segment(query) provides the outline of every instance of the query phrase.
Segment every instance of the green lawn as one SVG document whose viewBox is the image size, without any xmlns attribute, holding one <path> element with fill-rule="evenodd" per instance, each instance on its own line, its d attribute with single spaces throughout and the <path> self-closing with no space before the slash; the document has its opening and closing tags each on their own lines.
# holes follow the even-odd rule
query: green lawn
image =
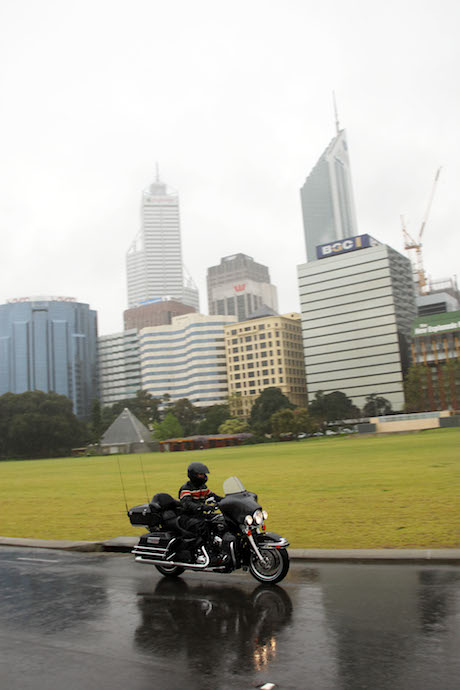
<svg viewBox="0 0 460 690">
<path fill-rule="evenodd" d="M 268 529 L 282 533 L 296 548 L 436 548 L 460 546 L 460 429 L 442 429 L 413 434 L 363 438 L 349 437 L 332 437 L 293 442 L 179 453 L 155 453 L 143 455 L 0 462 L 0 536 L 96 540 L 122 535 L 140 535 L 144 529 L 132 527 L 127 519 L 119 466 L 121 470 L 128 507 L 145 502 L 157 491 L 166 491 L 176 496 L 178 487 L 186 480 L 186 466 L 193 460 L 203 460 L 211 469 L 208 486 L 220 494 L 224 478 L 231 475 L 238 475 L 248 488 L 258 493 L 260 502 L 269 513 Z"/>
</svg>

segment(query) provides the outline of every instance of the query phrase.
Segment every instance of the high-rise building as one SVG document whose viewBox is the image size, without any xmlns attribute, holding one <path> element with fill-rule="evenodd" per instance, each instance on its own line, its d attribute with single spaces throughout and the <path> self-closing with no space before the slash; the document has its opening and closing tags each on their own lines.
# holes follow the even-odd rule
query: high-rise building
<svg viewBox="0 0 460 690">
<path fill-rule="evenodd" d="M 414 367 L 411 371 L 411 391 L 416 394 L 411 406 L 414 411 L 458 410 L 460 406 L 460 311 L 439 312 L 429 315 L 420 316 L 413 322 L 412 333 L 412 363 Z"/>
<path fill-rule="evenodd" d="M 296 406 L 305 407 L 307 403 L 307 397 L 300 317 L 298 313 L 279 315 L 268 315 L 225 326 L 225 341 L 230 395 L 235 401 L 235 411 L 238 416 L 248 416 L 254 402 L 263 390 L 270 387 L 278 387 Z"/>
<path fill-rule="evenodd" d="M 228 389 L 224 337 L 224 326 L 237 320 L 231 316 L 207 316 L 195 313 L 174 317 L 170 325 L 145 328 L 139 333 L 140 341 L 142 388 L 150 393 L 154 397 L 160 398 L 166 394 L 170 396 L 171 403 L 183 398 L 188 398 L 192 404 L 201 407 L 227 403 Z"/>
<path fill-rule="evenodd" d="M 134 398 L 141 387 L 140 354 L 139 338 L 137 329 L 133 328 L 119 333 L 98 337 L 98 359 L 99 381 L 100 401 L 103 406 L 108 406 L 125 399 Z"/>
<path fill-rule="evenodd" d="M 89 418 L 93 401 L 98 397 L 97 374 L 97 313 L 86 304 L 77 302 L 74 298 L 54 297 L 29 297 L 12 300 L 0 307 L 0 395 L 9 392 L 17 394 L 33 390 L 63 394 L 72 400 L 74 413 L 81 418 Z"/>
<path fill-rule="evenodd" d="M 411 328 L 416 313 L 414 285 L 410 260 L 386 245 L 380 244 L 367 234 L 343 240 L 340 250 L 335 242 L 319 248 L 320 260 L 300 265 L 298 271 L 305 362 L 309 401 L 317 392 L 330 393 L 342 390 L 359 409 L 365 405 L 367 396 L 374 394 L 387 398 L 396 412 L 402 410 L 404 405 L 403 377 L 409 365 Z"/>
<path fill-rule="evenodd" d="M 345 130 L 337 127 L 337 133 L 323 153 L 310 173 L 300 191 L 307 256 L 308 262 L 317 260 L 316 251 L 316 246 L 358 235 L 351 176 L 349 156 Z"/>
<path fill-rule="evenodd" d="M 166 184 L 160 181 L 157 173 L 157 180 L 142 193 L 141 229 L 127 252 L 128 307 L 133 307 L 153 299 L 167 297 L 199 309 L 198 291 L 183 267 L 179 209 L 179 199 L 177 193 L 168 190 Z"/>
<path fill-rule="evenodd" d="M 255 262 L 253 258 L 241 253 L 222 258 L 220 264 L 209 268 L 207 272 L 208 305 L 210 314 L 235 315 L 239 321 L 247 319 L 258 309 L 263 306 L 267 306 L 275 312 L 278 310 L 277 293 L 276 287 L 270 283 L 270 277 L 268 267 Z"/>
</svg>

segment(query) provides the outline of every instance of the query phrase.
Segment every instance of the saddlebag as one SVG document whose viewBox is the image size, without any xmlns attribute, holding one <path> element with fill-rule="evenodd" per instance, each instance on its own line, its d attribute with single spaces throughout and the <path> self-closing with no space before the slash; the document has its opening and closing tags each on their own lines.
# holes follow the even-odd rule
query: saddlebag
<svg viewBox="0 0 460 690">
<path fill-rule="evenodd" d="M 142 525 L 147 527 L 151 530 L 153 530 L 159 526 L 161 521 L 161 517 L 160 510 L 156 510 L 151 504 L 144 504 L 135 506 L 128 510 L 128 514 L 131 524 L 137 526 Z"/>
</svg>

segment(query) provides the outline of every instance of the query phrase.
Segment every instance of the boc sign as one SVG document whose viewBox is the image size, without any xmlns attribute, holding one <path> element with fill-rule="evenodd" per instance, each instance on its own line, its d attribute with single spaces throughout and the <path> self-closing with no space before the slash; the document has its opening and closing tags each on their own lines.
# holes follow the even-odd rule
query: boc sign
<svg viewBox="0 0 460 690">
<path fill-rule="evenodd" d="M 352 237 L 326 244 L 321 245 L 316 247 L 317 258 L 320 259 L 339 254 L 379 245 L 380 243 L 369 235 L 365 234 L 358 236 Z"/>
</svg>

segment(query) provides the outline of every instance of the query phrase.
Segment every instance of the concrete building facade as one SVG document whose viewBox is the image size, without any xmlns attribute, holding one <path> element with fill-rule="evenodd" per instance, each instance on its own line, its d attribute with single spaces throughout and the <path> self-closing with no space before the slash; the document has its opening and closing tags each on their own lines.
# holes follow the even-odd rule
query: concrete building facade
<svg viewBox="0 0 460 690">
<path fill-rule="evenodd" d="M 158 398 L 168 394 L 172 403 L 182 398 L 188 398 L 192 404 L 201 407 L 226 403 L 228 396 L 228 385 L 225 352 L 224 327 L 237 319 L 233 316 L 209 316 L 196 313 L 173 317 L 171 325 L 160 326 L 143 329 L 140 333 L 140 343 L 142 388 Z"/>
<path fill-rule="evenodd" d="M 309 400 L 319 391 L 329 393 L 342 390 L 361 409 L 368 395 L 376 394 L 389 400 L 395 412 L 402 410 L 404 405 L 403 377 L 409 365 L 411 326 L 416 313 L 415 294 L 410 260 L 386 245 L 380 244 L 368 236 L 359 236 L 345 241 L 333 251 L 321 253 L 326 258 L 298 266 L 298 273 L 305 363 Z"/>
<path fill-rule="evenodd" d="M 278 387 L 295 406 L 306 407 L 307 397 L 300 314 L 293 313 L 279 316 L 265 316 L 225 326 L 225 344 L 230 396 L 235 402 L 236 415 L 247 417 L 255 400 L 265 388 Z"/>
<path fill-rule="evenodd" d="M 141 388 L 140 347 L 137 329 L 130 329 L 123 332 L 98 337 L 98 360 L 100 401 L 102 406 L 108 406 L 125 399 L 134 398 L 136 394 Z"/>
<path fill-rule="evenodd" d="M 197 289 L 192 280 L 184 270 L 182 256 L 179 199 L 177 193 L 170 191 L 157 175 L 156 181 L 145 190 L 142 197 L 141 230 L 128 250 L 126 259 L 127 267 L 128 304 L 130 308 L 151 300 L 163 297 L 167 297 L 199 309 L 199 298 Z"/>
<path fill-rule="evenodd" d="M 269 268 L 256 262 L 253 258 L 241 253 L 232 255 L 222 258 L 220 264 L 209 268 L 207 273 L 208 306 L 210 314 L 235 315 L 240 322 L 246 319 L 259 308 L 266 306 L 276 312 L 278 311 L 277 289 L 270 281 Z"/>
<path fill-rule="evenodd" d="M 72 400 L 74 413 L 82 419 L 89 418 L 93 401 L 98 397 L 97 364 L 97 313 L 86 304 L 67 297 L 29 297 L 12 300 L 0 306 L 0 395 L 9 392 L 17 394 L 33 390 L 63 394 Z"/>
<path fill-rule="evenodd" d="M 307 178 L 300 191 L 307 256 L 308 262 L 317 260 L 316 246 L 354 236 L 358 234 L 346 132 L 338 129 L 337 133 L 319 159 Z"/>
</svg>

